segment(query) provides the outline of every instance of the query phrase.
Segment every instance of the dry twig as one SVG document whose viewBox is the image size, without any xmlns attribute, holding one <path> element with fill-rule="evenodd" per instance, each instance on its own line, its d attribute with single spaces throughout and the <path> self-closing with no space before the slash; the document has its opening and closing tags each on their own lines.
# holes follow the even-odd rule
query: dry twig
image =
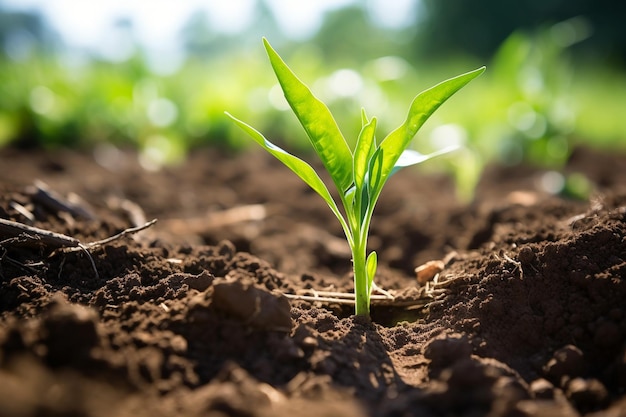
<svg viewBox="0 0 626 417">
<path fill-rule="evenodd" d="M 93 214 L 82 201 L 79 203 L 65 198 L 50 188 L 48 185 L 41 181 L 36 180 L 30 192 L 34 201 L 39 203 L 56 213 L 67 212 L 73 216 L 90 220 L 96 218 Z"/>
<path fill-rule="evenodd" d="M 286 297 L 290 299 L 331 304 L 355 305 L 355 293 L 348 293 L 328 291 L 319 291 L 311 289 L 312 290 L 305 290 L 303 294 L 282 294 Z M 431 301 L 431 297 L 424 297 L 416 299 L 398 299 L 389 292 L 385 291 L 385 294 L 372 294 L 370 298 L 372 305 L 395 307 L 424 307 Z"/>
<path fill-rule="evenodd" d="M 127 235 L 139 232 L 155 224 L 157 220 L 155 219 L 140 226 L 126 229 L 119 233 L 108 238 L 97 241 L 84 244 L 77 239 L 63 234 L 27 225 L 17 222 L 0 218 L 0 235 L 4 240 L 0 241 L 0 245 L 11 244 L 17 244 L 32 247 L 45 247 L 52 250 L 52 254 L 61 251 L 65 252 L 82 251 L 88 256 L 97 279 L 99 275 L 94 261 L 89 251 L 91 249 L 99 247 L 122 238 Z"/>
</svg>

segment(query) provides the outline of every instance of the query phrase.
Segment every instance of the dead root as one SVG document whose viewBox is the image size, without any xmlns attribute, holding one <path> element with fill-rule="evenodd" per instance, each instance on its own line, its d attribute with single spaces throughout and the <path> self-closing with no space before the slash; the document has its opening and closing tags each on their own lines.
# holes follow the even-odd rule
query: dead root
<svg viewBox="0 0 626 417">
<path fill-rule="evenodd" d="M 372 289 L 373 293 L 370 298 L 371 306 L 381 306 L 402 308 L 414 310 L 427 308 L 429 304 L 447 293 L 451 284 L 464 277 L 450 274 L 442 275 L 443 270 L 454 261 L 459 254 L 452 252 L 442 260 L 429 261 L 415 269 L 417 286 L 400 290 L 385 290 L 374 284 Z M 350 293 L 307 289 L 295 294 L 284 294 L 287 298 L 325 305 L 333 304 L 350 305 L 355 305 L 355 293 Z"/>
<path fill-rule="evenodd" d="M 435 298 L 423 291 L 418 291 L 417 297 L 407 297 L 403 295 L 403 291 L 387 290 L 383 290 L 385 294 L 371 294 L 370 301 L 372 306 L 376 306 L 395 307 L 411 309 L 419 309 L 424 308 Z M 351 293 L 328 291 L 320 291 L 311 289 L 301 291 L 297 294 L 291 294 L 287 293 L 282 295 L 290 299 L 305 301 L 313 303 L 318 303 L 322 305 L 336 304 L 347 305 L 355 305 L 355 294 Z"/>
</svg>

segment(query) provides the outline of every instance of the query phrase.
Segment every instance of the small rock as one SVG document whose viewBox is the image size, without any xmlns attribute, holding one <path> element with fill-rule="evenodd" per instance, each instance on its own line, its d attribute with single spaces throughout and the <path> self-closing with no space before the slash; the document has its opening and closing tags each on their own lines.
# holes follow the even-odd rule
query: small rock
<svg viewBox="0 0 626 417">
<path fill-rule="evenodd" d="M 179 354 L 183 354 L 187 351 L 188 345 L 187 341 L 183 336 L 179 335 L 174 335 L 171 340 L 171 346 L 173 351 Z"/>
<path fill-rule="evenodd" d="M 307 348 L 314 348 L 318 346 L 318 340 L 310 336 L 308 336 L 303 339 L 301 343 L 302 347 Z"/>
<path fill-rule="evenodd" d="M 533 397 L 539 399 L 550 399 L 554 398 L 554 392 L 555 386 L 547 380 L 543 378 L 540 378 L 533 381 L 530 385 L 530 391 Z"/>
<path fill-rule="evenodd" d="M 565 392 L 570 401 L 575 404 L 578 409 L 586 411 L 596 409 L 605 404 L 608 398 L 608 392 L 605 386 L 597 379 L 593 379 L 573 378 L 567 385 Z"/>
<path fill-rule="evenodd" d="M 560 382 L 564 376 L 575 377 L 581 375 L 585 368 L 585 362 L 583 356 L 583 352 L 577 347 L 573 345 L 567 345 L 554 352 L 553 356 L 544 367 L 544 373 L 554 382 Z"/>
<path fill-rule="evenodd" d="M 439 260 L 432 260 L 434 261 L 429 261 L 415 268 L 416 275 L 418 284 L 422 286 L 426 284 L 429 281 L 433 280 L 437 274 L 438 274 L 443 270 L 445 266 L 443 261 Z"/>
</svg>

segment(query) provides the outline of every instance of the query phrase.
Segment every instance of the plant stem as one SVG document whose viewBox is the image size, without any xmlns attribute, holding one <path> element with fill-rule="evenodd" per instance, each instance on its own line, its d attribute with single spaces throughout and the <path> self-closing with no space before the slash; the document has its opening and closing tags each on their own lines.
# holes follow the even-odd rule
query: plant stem
<svg viewBox="0 0 626 417">
<path fill-rule="evenodd" d="M 354 246 L 352 247 L 353 265 L 354 278 L 355 296 L 355 314 L 369 317 L 370 311 L 369 298 L 370 287 L 369 289 L 366 271 L 366 241 L 361 241 L 361 239 L 357 239 Z"/>
</svg>

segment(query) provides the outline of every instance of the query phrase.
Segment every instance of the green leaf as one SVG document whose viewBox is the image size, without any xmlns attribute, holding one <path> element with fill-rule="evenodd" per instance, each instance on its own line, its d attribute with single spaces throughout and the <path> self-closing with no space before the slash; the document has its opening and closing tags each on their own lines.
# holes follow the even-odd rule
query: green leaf
<svg viewBox="0 0 626 417">
<path fill-rule="evenodd" d="M 384 153 L 384 149 L 379 146 L 375 151 L 371 157 L 369 163 L 368 170 L 368 174 L 370 197 L 373 197 L 375 201 L 384 184 L 383 178 L 382 174 L 383 164 L 385 160 Z"/>
<path fill-rule="evenodd" d="M 394 174 L 402 168 L 418 164 L 426 161 L 430 159 L 459 149 L 459 146 L 449 146 L 432 153 L 428 154 L 422 154 L 414 150 L 410 149 L 404 150 L 397 161 L 392 170 L 390 176 Z"/>
<path fill-rule="evenodd" d="M 289 168 L 324 199 L 338 219 L 344 224 L 343 217 L 326 186 L 319 176 L 309 164 L 295 156 L 290 154 L 268 140 L 259 132 L 249 125 L 226 112 L 226 115 L 232 119 L 239 127 L 247 133 L 260 145 L 267 151 Z"/>
<path fill-rule="evenodd" d="M 331 177 L 340 192 L 345 192 L 352 183 L 352 154 L 336 122 L 327 106 L 313 95 L 309 88 L 295 75 L 271 46 L 267 40 L 262 38 L 272 66 L 287 100 L 307 134 L 312 145 Z"/>
<path fill-rule="evenodd" d="M 356 187 L 352 185 L 344 194 L 344 200 L 349 207 L 350 207 L 354 204 L 356 193 Z"/>
<path fill-rule="evenodd" d="M 369 213 L 370 202 L 371 204 L 370 198 L 370 194 L 369 187 L 363 187 L 361 190 L 361 203 L 360 212 L 358 213 L 360 217 L 359 218 L 360 224 L 363 224 L 365 222 L 368 211 Z"/>
<path fill-rule="evenodd" d="M 366 262 L 367 286 L 368 284 L 368 294 L 371 294 L 371 290 L 377 268 L 377 255 L 375 250 L 368 255 Z"/>
<path fill-rule="evenodd" d="M 375 140 L 376 118 L 373 118 L 370 122 L 366 122 L 362 128 L 355 147 L 353 161 L 353 171 L 354 183 L 358 189 L 361 189 L 365 181 L 365 179 L 368 169 L 369 160 L 375 149 L 376 145 Z"/>
<path fill-rule="evenodd" d="M 383 165 L 381 169 L 382 185 L 391 173 L 401 155 L 417 132 L 426 121 L 446 100 L 472 80 L 484 72 L 485 66 L 475 70 L 444 81 L 437 85 L 418 94 L 414 99 L 411 105 L 406 119 L 404 123 L 386 137 L 381 143 L 380 148 L 383 152 Z"/>
<path fill-rule="evenodd" d="M 361 108 L 361 114 L 362 126 L 365 126 L 369 121 L 366 113 L 365 108 Z"/>
</svg>

